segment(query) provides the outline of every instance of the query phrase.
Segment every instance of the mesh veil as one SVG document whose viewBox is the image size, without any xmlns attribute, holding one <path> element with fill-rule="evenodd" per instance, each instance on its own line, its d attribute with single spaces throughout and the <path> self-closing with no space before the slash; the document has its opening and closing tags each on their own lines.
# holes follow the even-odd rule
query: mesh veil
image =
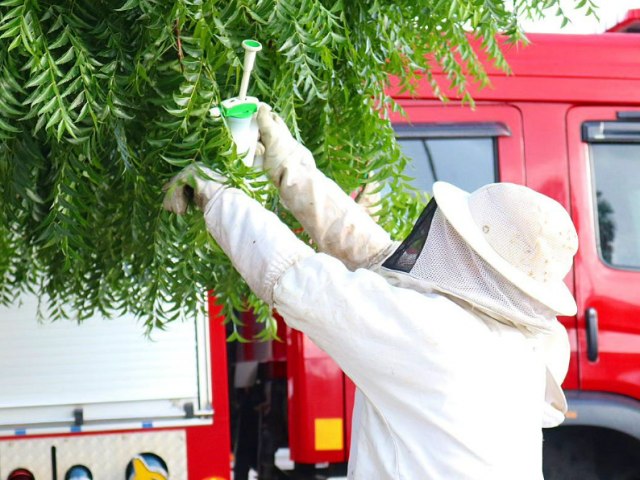
<svg viewBox="0 0 640 480">
<path fill-rule="evenodd" d="M 504 323 L 512 324 L 533 334 L 547 332 L 551 329 L 556 313 L 548 307 L 524 293 L 500 274 L 487 263 L 470 247 L 447 221 L 441 211 L 434 206 L 430 213 L 428 235 L 424 228 L 418 228 L 421 220 L 428 213 L 426 208 L 411 234 L 394 255 L 385 263 L 384 267 L 405 272 L 414 278 L 426 282 L 431 289 L 461 299 L 486 314 Z M 412 254 L 395 258 L 400 261 L 397 266 L 390 262 L 404 247 L 421 244 L 414 238 L 412 242 L 411 235 L 423 235 L 421 249 L 417 252 L 410 250 Z M 413 266 L 408 266 L 408 261 L 413 261 Z"/>
</svg>

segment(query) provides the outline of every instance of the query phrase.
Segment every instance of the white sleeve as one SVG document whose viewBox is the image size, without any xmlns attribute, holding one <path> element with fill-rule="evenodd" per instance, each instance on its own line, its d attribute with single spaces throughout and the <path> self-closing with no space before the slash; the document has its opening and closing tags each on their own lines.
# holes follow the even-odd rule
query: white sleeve
<svg viewBox="0 0 640 480">
<path fill-rule="evenodd" d="M 349 269 L 368 268 L 381 262 L 394 252 L 398 245 L 391 240 L 388 233 L 373 220 L 364 207 L 358 204 L 351 198 L 335 183 L 316 168 L 312 161 L 304 162 L 291 162 L 285 163 L 278 185 L 282 202 L 298 220 L 318 246 L 319 250 L 341 260 Z"/>
<path fill-rule="evenodd" d="M 432 326 L 421 317 L 430 310 L 426 296 L 412 290 L 394 287 L 378 274 L 366 269 L 348 270 L 344 264 L 331 256 L 315 252 L 296 237 L 277 217 L 241 191 L 234 189 L 222 189 L 215 194 L 205 208 L 205 219 L 208 229 L 253 291 L 261 298 L 276 308 L 290 326 L 305 333 L 331 356 L 358 385 L 383 386 L 396 381 L 398 372 L 406 371 L 406 358 L 400 360 L 397 351 L 409 351 L 417 338 L 433 337 Z"/>
<path fill-rule="evenodd" d="M 300 259 L 314 254 L 313 250 L 301 241 L 273 214 L 243 192 L 236 189 L 227 188 L 217 191 L 204 209 L 205 222 L 209 231 L 254 293 L 271 305 L 273 287 L 283 273 Z"/>
<path fill-rule="evenodd" d="M 394 287 L 378 274 L 366 269 L 350 271 L 337 259 L 323 254 L 316 254 L 299 262 L 282 275 L 274 290 L 274 307 L 291 327 L 302 331 L 318 346 L 330 355 L 357 385 L 370 393 L 372 388 L 378 390 L 402 382 L 411 369 L 417 344 L 428 350 L 448 328 L 434 329 L 433 322 L 424 320 L 437 318 L 433 299 L 413 290 Z"/>
</svg>

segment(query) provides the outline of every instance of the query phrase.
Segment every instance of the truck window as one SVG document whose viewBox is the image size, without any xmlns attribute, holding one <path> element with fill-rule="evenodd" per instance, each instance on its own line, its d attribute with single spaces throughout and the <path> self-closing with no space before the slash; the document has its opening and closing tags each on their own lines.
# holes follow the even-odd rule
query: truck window
<svg viewBox="0 0 640 480">
<path fill-rule="evenodd" d="M 584 122 L 582 129 L 583 140 L 589 144 L 589 155 L 596 224 L 596 239 L 601 260 L 610 266 L 623 269 L 640 269 L 640 121 L 620 121 Z"/>
<path fill-rule="evenodd" d="M 433 182 L 440 180 L 447 181 L 467 191 L 472 191 L 483 185 L 498 181 L 497 156 L 497 136 L 505 135 L 506 127 L 500 124 L 487 123 L 475 124 L 467 123 L 463 124 L 438 124 L 396 128 L 398 141 L 403 151 L 412 160 L 403 171 L 411 179 L 411 184 L 419 190 L 431 193 Z"/>
<path fill-rule="evenodd" d="M 598 241 L 600 255 L 603 261 L 614 267 L 636 269 L 640 268 L 640 144 L 591 144 L 590 155 L 592 175 L 592 186 L 596 204 Z"/>
</svg>

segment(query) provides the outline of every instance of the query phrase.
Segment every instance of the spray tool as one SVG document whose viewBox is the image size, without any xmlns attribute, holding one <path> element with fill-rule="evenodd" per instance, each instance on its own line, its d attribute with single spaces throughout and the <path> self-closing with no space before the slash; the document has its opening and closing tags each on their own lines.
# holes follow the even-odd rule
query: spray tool
<svg viewBox="0 0 640 480">
<path fill-rule="evenodd" d="M 262 45 L 257 41 L 248 39 L 241 42 L 245 52 L 243 67 L 243 73 L 238 96 L 224 99 L 219 106 L 212 108 L 210 112 L 212 116 L 224 118 L 228 126 L 239 155 L 243 156 L 243 163 L 250 167 L 261 167 L 262 158 L 256 157 L 255 152 L 259 134 L 257 119 L 257 113 L 259 101 L 256 97 L 246 96 L 251 73 L 254 66 L 256 54 L 262 49 Z"/>
</svg>

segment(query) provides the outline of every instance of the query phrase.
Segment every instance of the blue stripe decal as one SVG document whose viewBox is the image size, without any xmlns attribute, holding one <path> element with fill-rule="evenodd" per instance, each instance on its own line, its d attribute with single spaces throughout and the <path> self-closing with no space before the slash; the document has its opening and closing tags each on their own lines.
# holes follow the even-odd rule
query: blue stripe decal
<svg viewBox="0 0 640 480">
<path fill-rule="evenodd" d="M 70 429 L 71 432 L 73 433 L 77 433 L 82 431 L 82 430 L 81 426 L 72 426 Z"/>
<path fill-rule="evenodd" d="M 153 422 L 143 422 L 142 424 L 142 428 L 153 428 Z"/>
<path fill-rule="evenodd" d="M 17 429 L 14 431 L 15 435 L 26 435 L 27 433 L 26 429 Z"/>
</svg>

